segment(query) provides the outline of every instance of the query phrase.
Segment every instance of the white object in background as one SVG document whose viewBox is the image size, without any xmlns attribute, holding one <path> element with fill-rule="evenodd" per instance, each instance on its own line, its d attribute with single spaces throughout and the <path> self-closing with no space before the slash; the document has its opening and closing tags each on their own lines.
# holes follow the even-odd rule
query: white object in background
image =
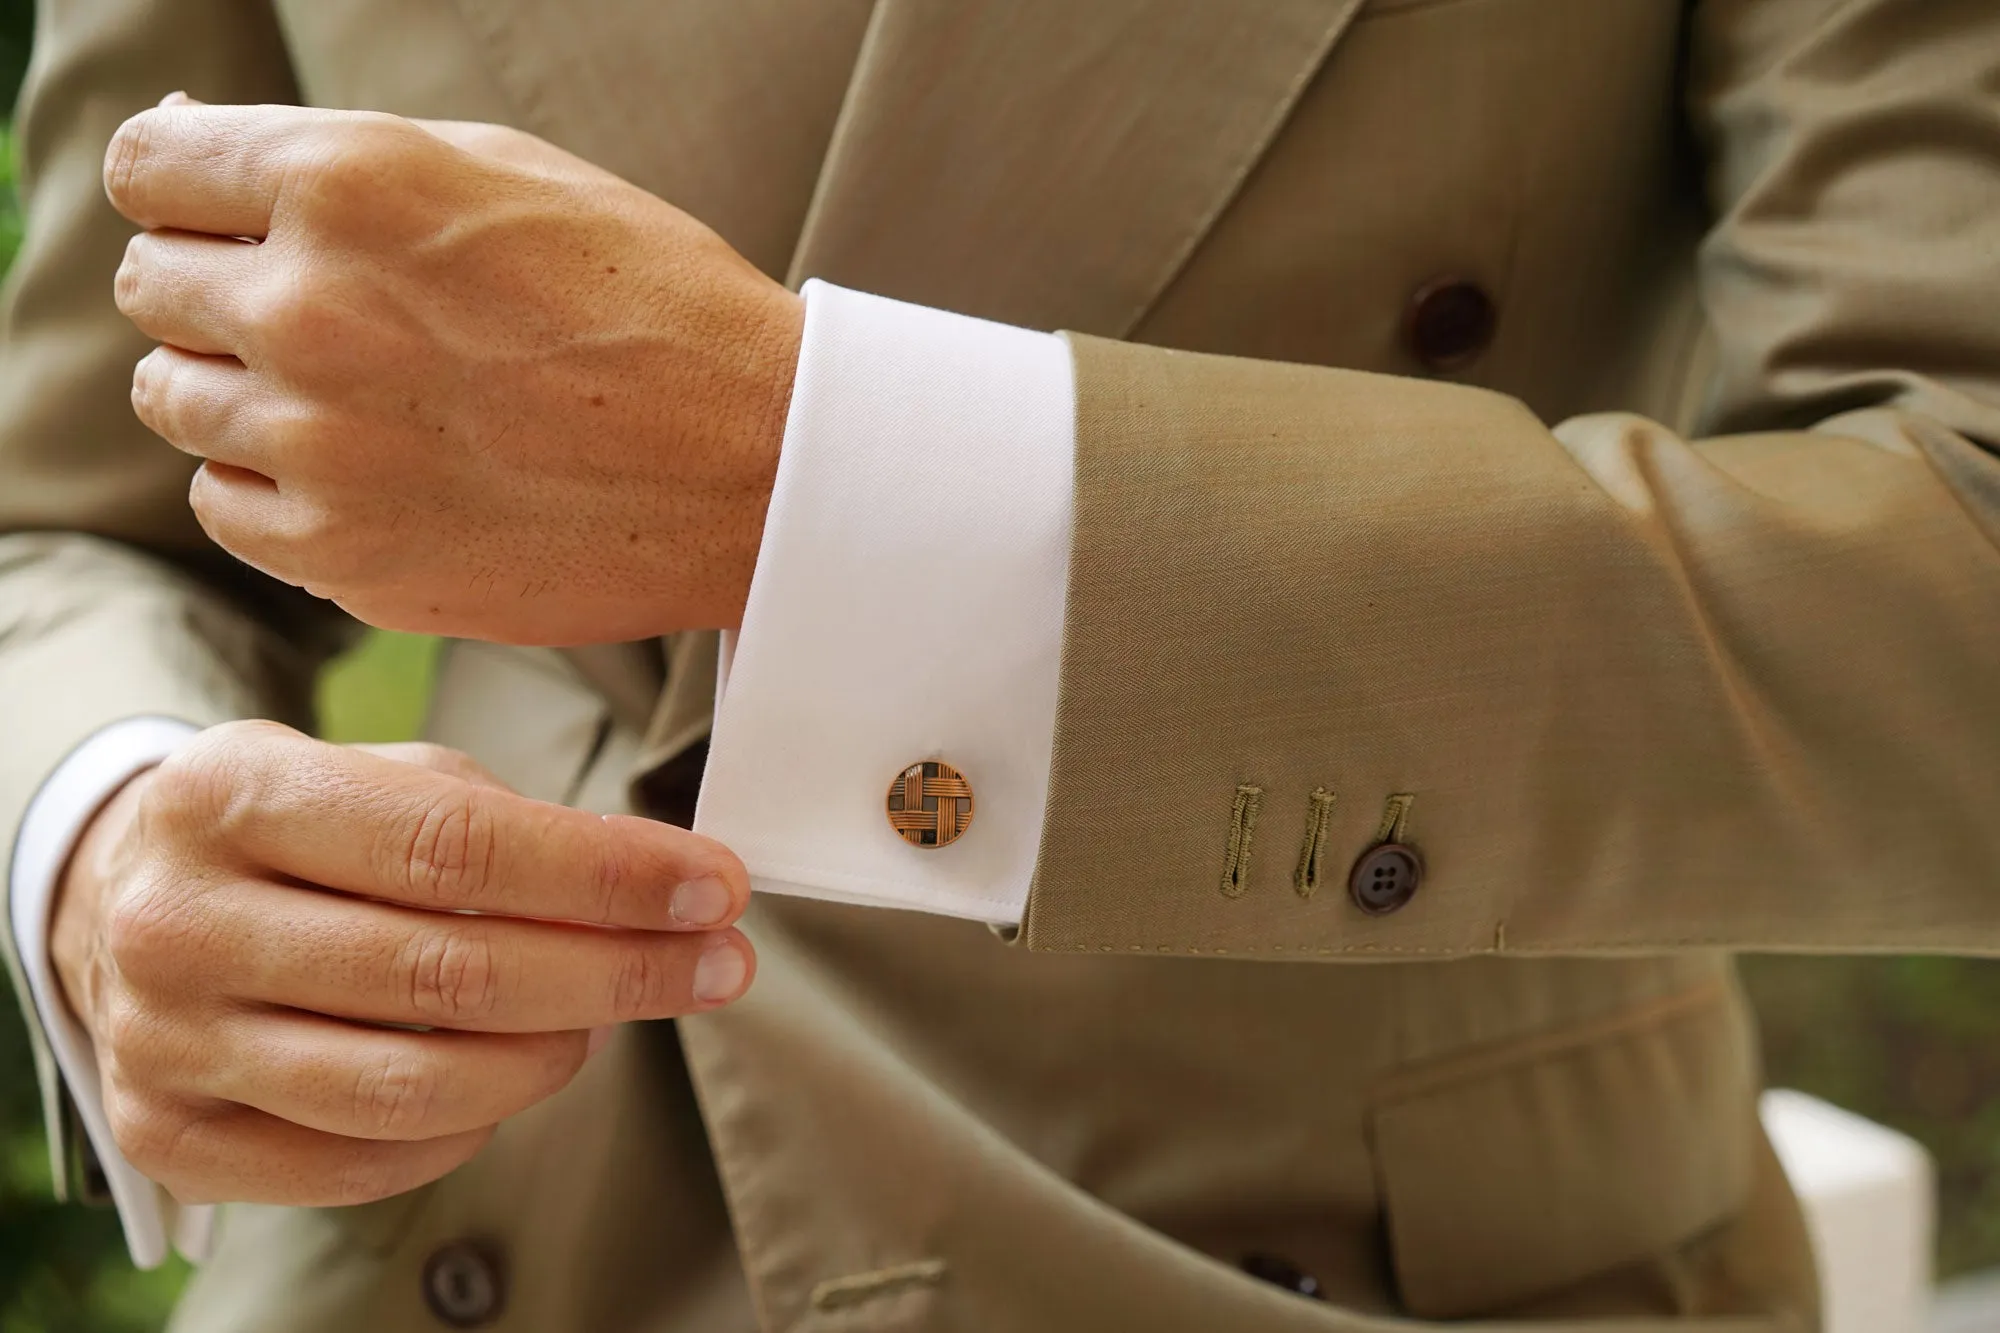
<svg viewBox="0 0 2000 1333">
<path fill-rule="evenodd" d="M 1935 1209 L 1933 1167 L 1926 1150 L 1908 1137 L 1808 1095 L 1790 1090 L 1769 1090 L 1761 1097 L 1761 1118 L 1791 1184 L 1799 1196 L 1820 1269 L 1824 1333 L 1923 1333 L 1929 1322 L 1932 1293 L 1932 1250 Z"/>
<path fill-rule="evenodd" d="M 1989 1269 L 1949 1279 L 1939 1286 L 1931 1311 L 1929 1333 L 1991 1333 L 2000 1328 L 2000 1271 Z"/>
</svg>

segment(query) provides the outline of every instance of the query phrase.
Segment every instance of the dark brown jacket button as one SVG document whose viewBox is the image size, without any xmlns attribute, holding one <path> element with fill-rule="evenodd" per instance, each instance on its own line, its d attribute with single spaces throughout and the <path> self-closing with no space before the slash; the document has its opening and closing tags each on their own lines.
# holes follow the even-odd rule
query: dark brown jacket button
<svg viewBox="0 0 2000 1333">
<path fill-rule="evenodd" d="M 1313 1299 L 1324 1299 L 1317 1280 L 1290 1261 L 1280 1256 L 1264 1253 L 1249 1253 L 1240 1260 L 1240 1268 L 1248 1275 L 1297 1294 Z"/>
<path fill-rule="evenodd" d="M 499 1318 L 506 1304 L 505 1271 L 498 1249 L 483 1242 L 462 1240 L 446 1243 L 433 1252 L 424 1265 L 421 1279 L 425 1301 L 432 1314 L 445 1325 L 458 1330 L 485 1327 Z"/>
<path fill-rule="evenodd" d="M 1413 847 L 1396 843 L 1385 843 L 1373 847 L 1359 858 L 1352 869 L 1349 882 L 1350 898 L 1359 909 L 1371 915 L 1385 915 L 1401 908 L 1411 900 L 1421 883 L 1423 868 L 1420 856 Z"/>
<path fill-rule="evenodd" d="M 1411 351 L 1422 364 L 1433 371 L 1444 372 L 1463 367 L 1485 349 L 1494 335 L 1497 322 L 1496 306 L 1484 289 L 1470 280 L 1444 277 L 1422 286 L 1411 298 L 1405 332 Z"/>
</svg>

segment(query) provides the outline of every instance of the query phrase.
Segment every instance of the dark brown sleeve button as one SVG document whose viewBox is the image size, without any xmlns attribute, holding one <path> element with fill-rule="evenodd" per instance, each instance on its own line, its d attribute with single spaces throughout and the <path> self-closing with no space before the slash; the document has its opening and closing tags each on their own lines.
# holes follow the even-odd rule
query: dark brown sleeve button
<svg viewBox="0 0 2000 1333">
<path fill-rule="evenodd" d="M 1311 1299 L 1324 1299 L 1320 1286 L 1316 1279 L 1293 1262 L 1280 1256 L 1264 1253 L 1249 1253 L 1240 1260 L 1240 1267 L 1247 1275 Z"/>
<path fill-rule="evenodd" d="M 970 783 L 960 771 L 940 761 L 924 761 L 905 768 L 889 786 L 886 805 L 889 822 L 898 835 L 913 845 L 930 848 L 947 845 L 963 834 L 973 820 L 974 801 Z"/>
<path fill-rule="evenodd" d="M 1440 278 L 1424 285 L 1411 298 L 1405 330 L 1410 350 L 1426 368 L 1445 373 L 1465 366 L 1490 344 L 1497 326 L 1497 310 L 1490 296 L 1476 283 L 1462 278 Z"/>
<path fill-rule="evenodd" d="M 1397 911 L 1408 903 L 1418 890 L 1423 874 L 1422 860 L 1414 847 L 1396 843 L 1384 843 L 1370 849 L 1357 860 L 1350 874 L 1349 889 L 1351 899 L 1360 910 L 1371 915 L 1384 915 Z"/>
<path fill-rule="evenodd" d="M 470 1329 L 488 1326 L 501 1316 L 506 1304 L 505 1269 L 498 1249 L 481 1241 L 459 1240 L 443 1244 L 428 1257 L 421 1276 L 424 1299 L 431 1313 L 443 1324 L 453 1329 Z"/>
</svg>

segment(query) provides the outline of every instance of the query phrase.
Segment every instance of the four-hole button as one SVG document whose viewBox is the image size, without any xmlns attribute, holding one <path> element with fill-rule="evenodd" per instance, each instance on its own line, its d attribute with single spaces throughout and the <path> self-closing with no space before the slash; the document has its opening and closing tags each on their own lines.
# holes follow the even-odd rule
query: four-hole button
<svg viewBox="0 0 2000 1333">
<path fill-rule="evenodd" d="M 1385 915 L 1399 910 L 1413 898 L 1421 882 L 1423 871 L 1422 861 L 1415 848 L 1404 844 L 1391 842 L 1380 844 L 1363 853 L 1353 866 L 1349 882 L 1350 897 L 1357 908 L 1370 915 Z"/>
</svg>

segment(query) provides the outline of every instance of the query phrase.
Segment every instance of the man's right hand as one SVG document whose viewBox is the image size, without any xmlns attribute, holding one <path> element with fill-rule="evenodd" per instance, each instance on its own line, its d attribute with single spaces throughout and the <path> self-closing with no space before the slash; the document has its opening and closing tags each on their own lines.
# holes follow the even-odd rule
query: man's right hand
<svg viewBox="0 0 2000 1333">
<path fill-rule="evenodd" d="M 747 872 L 727 848 L 685 830 L 637 818 L 596 816 L 511 794 L 464 755 L 430 746 L 337 747 L 267 722 L 214 727 L 120 791 L 92 822 L 64 874 L 51 948 L 65 996 L 94 1038 L 112 1130 L 126 1158 L 184 1202 L 243 1201 L 342 1206 L 387 1197 L 435 1179 L 472 1157 L 499 1122 L 565 1087 L 610 1024 L 698 1012 L 732 1000 L 749 984 L 754 954 L 732 923 L 748 900 Z"/>
</svg>

